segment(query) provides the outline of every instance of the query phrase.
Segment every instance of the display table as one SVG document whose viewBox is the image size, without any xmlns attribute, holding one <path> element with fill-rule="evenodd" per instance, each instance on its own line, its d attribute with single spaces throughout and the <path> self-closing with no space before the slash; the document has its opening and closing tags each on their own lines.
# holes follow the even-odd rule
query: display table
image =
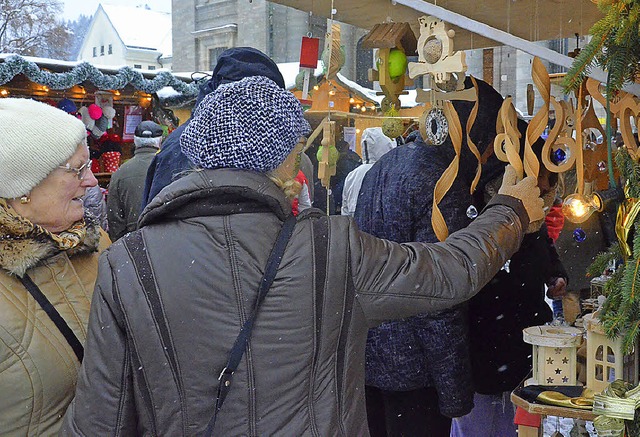
<svg viewBox="0 0 640 437">
<path fill-rule="evenodd" d="M 579 419 L 587 421 L 593 421 L 597 415 L 590 410 L 576 409 L 545 404 L 527 401 L 518 395 L 519 387 L 511 393 L 511 400 L 513 404 L 524 409 L 529 413 L 539 415 L 543 418 L 546 416 L 554 416 Z M 519 425 L 518 430 L 518 436 L 521 437 L 543 436 L 543 427 L 541 426 L 536 430 L 535 428 Z"/>
</svg>

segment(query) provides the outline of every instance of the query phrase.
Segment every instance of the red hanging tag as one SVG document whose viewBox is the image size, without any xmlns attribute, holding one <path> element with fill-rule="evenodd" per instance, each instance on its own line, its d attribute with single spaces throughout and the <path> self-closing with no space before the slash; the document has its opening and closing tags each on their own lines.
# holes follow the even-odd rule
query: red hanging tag
<svg viewBox="0 0 640 437">
<path fill-rule="evenodd" d="M 311 37 L 302 37 L 302 42 L 300 56 L 300 68 L 311 68 L 316 69 L 318 61 L 319 43 L 319 39 Z"/>
</svg>

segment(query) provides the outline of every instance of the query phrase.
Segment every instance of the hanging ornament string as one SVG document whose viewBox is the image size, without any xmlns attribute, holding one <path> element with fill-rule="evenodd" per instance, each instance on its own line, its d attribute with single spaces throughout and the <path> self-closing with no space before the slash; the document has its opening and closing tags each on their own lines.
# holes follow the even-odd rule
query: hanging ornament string
<svg viewBox="0 0 640 437">
<path fill-rule="evenodd" d="M 524 168 L 527 176 L 533 176 L 537 178 L 539 173 L 540 164 L 532 148 L 533 143 L 535 143 L 544 131 L 548 123 L 550 92 L 550 80 L 546 69 L 538 57 L 534 57 L 532 64 L 532 77 L 534 84 L 542 98 L 544 102 L 541 107 L 531 120 L 526 130 L 525 138 L 524 161 Z"/>
<path fill-rule="evenodd" d="M 584 85 L 580 85 L 577 97 L 576 122 L 576 143 L 575 147 L 576 155 L 576 171 L 578 194 L 584 194 L 584 170 L 583 147 L 583 133 L 582 129 L 583 107 L 583 95 Z"/>
<path fill-rule="evenodd" d="M 328 47 L 328 53 L 327 60 L 326 73 L 328 77 L 328 82 L 331 89 L 332 86 L 331 77 L 330 73 L 333 54 L 333 48 L 334 26 L 333 28 L 335 11 L 334 4 L 334 0 L 331 0 L 331 5 L 329 27 L 330 31 L 326 34 L 329 40 Z M 328 112 L 328 120 L 331 121 L 331 107 L 329 107 Z"/>
<path fill-rule="evenodd" d="M 462 141 L 462 127 L 457 112 L 450 101 L 444 101 L 444 112 L 446 117 L 449 122 L 449 134 L 455 153 L 453 160 L 436 183 L 434 190 L 432 212 L 432 226 L 435 234 L 439 241 L 443 241 L 447 238 L 449 234 L 447 225 L 441 212 L 438 205 L 444 197 L 451 187 L 457 175 L 459 167 Z"/>
<path fill-rule="evenodd" d="M 496 123 L 496 136 L 494 142 L 494 152 L 500 161 L 507 162 L 513 166 L 517 175 L 519 181 L 524 177 L 524 169 L 522 161 L 519 154 L 520 146 L 520 133 L 517 129 L 517 115 L 514 107 L 512 103 L 512 98 L 508 97 L 504 101 L 499 111 Z"/>
<path fill-rule="evenodd" d="M 481 155 L 477 147 L 471 138 L 470 133 L 477 117 L 479 102 L 479 98 L 476 98 L 474 104 L 467 121 L 466 128 L 467 145 L 473 154 L 477 158 L 478 162 L 475 176 L 470 187 L 470 194 L 474 193 L 481 176 L 482 164 L 482 160 Z M 476 96 L 480 95 L 477 82 L 474 76 L 469 76 L 476 92 Z"/>
</svg>

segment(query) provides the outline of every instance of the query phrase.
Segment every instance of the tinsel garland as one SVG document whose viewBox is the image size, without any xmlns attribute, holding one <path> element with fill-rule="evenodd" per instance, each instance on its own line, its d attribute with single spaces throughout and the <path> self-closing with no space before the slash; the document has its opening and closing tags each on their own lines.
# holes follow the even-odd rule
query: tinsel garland
<svg viewBox="0 0 640 437">
<path fill-rule="evenodd" d="M 130 84 L 136 89 L 150 94 L 155 93 L 164 87 L 170 86 L 186 97 L 196 97 L 199 90 L 197 82 L 187 83 L 177 78 L 167 71 L 161 71 L 152 79 L 145 79 L 141 73 L 127 66 L 120 68 L 116 74 L 111 75 L 102 73 L 99 69 L 87 62 L 83 62 L 72 68 L 70 72 L 56 73 L 41 70 L 36 63 L 28 61 L 17 55 L 13 55 L 6 58 L 0 65 L 0 85 L 5 84 L 22 72 L 30 81 L 46 86 L 51 89 L 60 90 L 68 89 L 87 80 L 94 84 L 100 90 L 119 90 Z"/>
</svg>

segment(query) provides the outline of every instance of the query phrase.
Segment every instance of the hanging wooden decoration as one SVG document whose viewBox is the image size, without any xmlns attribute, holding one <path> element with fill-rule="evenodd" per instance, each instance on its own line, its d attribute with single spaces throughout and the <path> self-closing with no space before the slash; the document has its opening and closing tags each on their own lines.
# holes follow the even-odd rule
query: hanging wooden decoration
<svg viewBox="0 0 640 437">
<path fill-rule="evenodd" d="M 521 134 L 517 128 L 517 115 L 513 106 L 511 97 L 507 97 L 500 108 L 496 122 L 496 136 L 494 140 L 494 153 L 499 160 L 506 162 L 513 166 L 516 172 L 518 179 L 522 179 L 524 175 L 524 169 L 523 162 L 519 155 Z"/>
<path fill-rule="evenodd" d="M 323 138 L 321 142 L 321 146 L 318 153 L 319 157 L 318 170 L 318 178 L 324 187 L 328 188 L 330 184 L 330 179 L 336 172 L 336 166 L 337 158 L 332 151 L 335 151 L 335 133 L 336 121 L 323 121 Z"/>
<path fill-rule="evenodd" d="M 322 56 L 325 72 L 325 76 L 327 80 L 334 80 L 337 76 L 337 74 L 345 63 L 345 55 L 344 50 L 340 43 L 341 41 L 341 30 L 339 24 L 332 24 L 330 33 L 328 36 Z"/>
<path fill-rule="evenodd" d="M 409 63 L 409 77 L 413 79 L 419 76 L 427 76 L 430 90 L 417 89 L 416 101 L 429 105 L 428 113 L 423 114 L 420 120 L 420 130 L 425 140 L 432 144 L 438 145 L 443 144 L 447 136 L 447 125 L 443 110 L 445 101 L 460 100 L 475 101 L 477 97 L 475 88 L 464 90 L 465 73 L 467 69 L 464 52 L 454 52 L 453 45 L 453 39 L 455 32 L 451 29 L 447 30 L 445 23 L 440 19 L 429 16 L 423 16 L 419 18 L 420 28 L 420 36 L 417 44 L 418 62 Z"/>
<path fill-rule="evenodd" d="M 453 39 L 455 32 L 451 29 L 447 29 L 445 23 L 440 19 L 430 16 L 423 16 L 419 18 L 420 34 L 417 45 L 418 55 L 418 62 L 409 63 L 409 77 L 413 78 L 430 73 L 439 89 L 449 91 L 460 90 L 464 88 L 464 79 L 467 68 L 464 51 L 454 52 Z"/>
<path fill-rule="evenodd" d="M 382 91 L 376 94 L 385 96 L 381 104 L 381 109 L 384 114 L 393 105 L 396 109 L 400 108 L 399 95 L 409 94 L 404 89 L 407 83 L 406 73 L 407 65 L 407 56 L 415 53 L 417 46 L 417 41 L 408 23 L 388 23 L 376 24 L 362 40 L 362 49 L 378 49 L 376 68 L 368 69 L 368 76 L 370 81 L 378 81 Z"/>
</svg>

